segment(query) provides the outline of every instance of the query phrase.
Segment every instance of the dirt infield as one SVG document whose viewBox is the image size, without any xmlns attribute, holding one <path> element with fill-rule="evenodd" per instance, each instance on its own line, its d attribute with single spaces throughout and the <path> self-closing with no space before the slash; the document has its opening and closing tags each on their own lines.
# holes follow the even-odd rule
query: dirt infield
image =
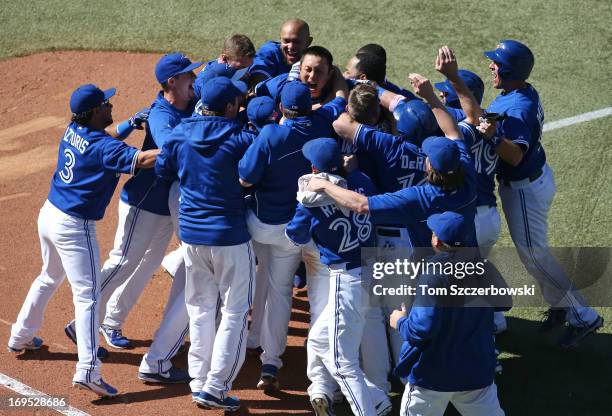
<svg viewBox="0 0 612 416">
<path fill-rule="evenodd" d="M 0 61 L 0 72 L 3 76 L 0 98 L 0 115 L 4 123 L 0 129 L 0 231 L 0 372 L 49 395 L 68 397 L 71 406 L 93 415 L 183 415 L 199 412 L 191 403 L 188 386 L 147 386 L 137 380 L 138 365 L 148 346 L 161 317 L 170 286 L 170 279 L 159 269 L 128 319 L 123 332 L 134 341 L 135 348 L 130 350 L 114 350 L 102 367 L 103 377 L 123 393 L 113 400 L 94 400 L 94 395 L 70 388 L 76 361 L 76 347 L 64 336 L 63 327 L 74 315 L 69 283 L 64 283 L 49 304 L 44 325 L 40 333 L 45 342 L 43 349 L 16 357 L 4 348 L 9 337 L 10 325 L 15 319 L 32 281 L 40 271 L 41 261 L 37 230 L 37 216 L 48 191 L 50 178 L 56 163 L 58 142 L 69 118 L 69 96 L 78 85 L 91 82 L 103 88 L 116 87 L 119 93 L 112 99 L 114 120 L 119 122 L 153 101 L 157 90 L 153 66 L 160 55 L 98 52 L 55 52 Z M 243 401 L 242 414 L 284 415 L 289 414 L 312 414 L 305 391 L 306 387 L 304 340 L 307 332 L 308 306 L 304 291 L 295 295 L 288 347 L 284 357 L 285 366 L 279 371 L 283 392 L 275 397 L 267 396 L 255 389 L 260 365 L 258 359 L 248 358 L 234 385 L 233 393 Z M 117 221 L 117 192 L 103 219 L 96 226 L 102 262 L 111 248 Z M 136 146 L 141 144 L 144 135 L 137 131 L 127 142 Z M 175 365 L 186 369 L 186 355 L 175 359 Z M 0 387 L 0 396 L 18 396 L 13 391 Z M 10 414 L 7 408 L 0 409 L 0 414 Z M 212 415 L 222 412 L 202 411 Z"/>
</svg>

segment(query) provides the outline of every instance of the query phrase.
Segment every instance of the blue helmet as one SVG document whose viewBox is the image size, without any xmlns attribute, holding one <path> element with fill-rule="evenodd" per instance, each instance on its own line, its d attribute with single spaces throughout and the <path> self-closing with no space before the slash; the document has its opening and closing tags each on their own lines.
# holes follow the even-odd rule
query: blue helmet
<svg viewBox="0 0 612 416">
<path fill-rule="evenodd" d="M 414 144 L 419 145 L 426 138 L 433 135 L 437 132 L 438 126 L 435 117 L 427 104 L 420 100 L 416 99 L 412 100 L 403 100 L 398 104 L 393 113 L 394 117 L 397 121 L 397 129 L 400 134 L 407 137 Z"/>
<path fill-rule="evenodd" d="M 504 80 L 527 80 L 534 65 L 534 57 L 532 52 L 526 45 L 514 40 L 502 40 L 494 51 L 485 51 L 484 55 L 499 65 L 499 75 Z"/>
<path fill-rule="evenodd" d="M 458 73 L 465 83 L 468 88 L 473 94 L 480 105 L 484 94 L 484 84 L 481 78 L 473 72 L 461 68 Z M 446 100 L 446 105 L 455 108 L 461 108 L 460 106 L 459 99 L 455 91 L 450 82 L 447 80 L 440 83 L 435 83 L 436 88 L 441 91 L 447 93 Z"/>
</svg>

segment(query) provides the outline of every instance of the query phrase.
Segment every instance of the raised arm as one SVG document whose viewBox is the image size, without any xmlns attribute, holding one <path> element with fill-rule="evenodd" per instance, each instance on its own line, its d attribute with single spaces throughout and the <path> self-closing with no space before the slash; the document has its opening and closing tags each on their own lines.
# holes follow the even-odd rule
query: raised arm
<svg viewBox="0 0 612 416">
<path fill-rule="evenodd" d="M 472 93 L 467 87 L 465 83 L 458 73 L 458 64 L 453 50 L 447 46 L 442 46 L 438 52 L 435 65 L 437 71 L 443 74 L 450 82 L 457 94 L 462 108 L 466 115 L 466 120 L 469 124 L 478 125 L 480 117 L 483 115 L 483 111 L 479 104 Z"/>
<path fill-rule="evenodd" d="M 454 140 L 459 140 L 463 138 L 462 134 L 459 129 L 456 121 L 450 114 L 434 92 L 433 87 L 428 79 L 421 75 L 413 73 L 409 74 L 409 79 L 416 94 L 422 97 L 428 104 L 430 106 L 438 124 L 447 138 Z"/>
<path fill-rule="evenodd" d="M 361 124 L 352 118 L 349 114 L 345 112 L 340 115 L 338 119 L 333 122 L 333 127 L 338 136 L 347 141 L 353 143 L 356 133 L 358 129 Z"/>
</svg>

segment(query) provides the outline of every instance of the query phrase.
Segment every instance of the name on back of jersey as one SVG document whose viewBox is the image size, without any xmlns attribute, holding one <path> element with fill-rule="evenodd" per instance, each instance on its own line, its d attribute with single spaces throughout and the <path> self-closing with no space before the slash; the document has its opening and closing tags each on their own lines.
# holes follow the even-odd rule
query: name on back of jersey
<svg viewBox="0 0 612 416">
<path fill-rule="evenodd" d="M 89 144 L 89 142 L 76 133 L 71 127 L 68 127 L 63 137 L 63 141 L 69 144 L 77 150 L 78 150 L 80 154 L 83 154 L 87 148 Z"/>
</svg>

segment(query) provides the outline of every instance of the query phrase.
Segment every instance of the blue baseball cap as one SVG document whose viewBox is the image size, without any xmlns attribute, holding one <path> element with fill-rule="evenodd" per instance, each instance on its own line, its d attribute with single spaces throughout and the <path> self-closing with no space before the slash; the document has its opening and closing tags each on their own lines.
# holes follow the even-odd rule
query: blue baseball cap
<svg viewBox="0 0 612 416">
<path fill-rule="evenodd" d="M 155 69 L 155 74 L 158 82 L 161 84 L 165 82 L 170 78 L 185 73 L 190 72 L 204 64 L 201 62 L 192 62 L 184 55 L 179 53 L 165 54 L 158 62 Z"/>
<path fill-rule="evenodd" d="M 341 149 L 336 140 L 331 138 L 318 138 L 307 142 L 302 148 L 302 152 L 307 159 L 320 171 L 330 173 L 338 170 L 342 163 L 342 158 Z"/>
<path fill-rule="evenodd" d="M 235 84 L 245 95 L 248 89 L 247 85 L 236 76 L 237 70 L 224 63 L 220 63 L 216 60 L 215 60 L 208 63 L 202 71 L 198 74 L 194 83 L 194 94 L 199 100 L 204 85 L 213 78 L 222 77 L 230 78 L 235 81 Z"/>
<path fill-rule="evenodd" d="M 484 84 L 482 80 L 478 75 L 471 71 L 463 69 L 459 69 L 458 73 L 465 83 L 468 88 L 474 95 L 479 105 L 482 101 L 484 90 Z M 449 80 L 439 83 L 435 83 L 435 87 L 440 91 L 447 93 L 446 102 L 449 107 L 460 108 L 459 99 Z"/>
<path fill-rule="evenodd" d="M 443 242 L 450 246 L 454 247 L 465 246 L 469 241 L 467 222 L 464 216 L 455 212 L 447 211 L 446 212 L 432 215 L 427 218 L 427 225 L 432 232 Z"/>
<path fill-rule="evenodd" d="M 284 108 L 292 111 L 303 112 L 312 108 L 312 102 L 309 89 L 307 85 L 299 81 L 293 81 L 285 83 L 281 93 L 281 102 Z"/>
<path fill-rule="evenodd" d="M 275 112 L 275 103 L 273 99 L 266 96 L 256 97 L 250 101 L 247 107 L 247 116 L 250 122 L 260 131 L 264 125 L 274 122 L 273 116 Z"/>
<path fill-rule="evenodd" d="M 200 100 L 203 108 L 210 111 L 223 112 L 225 109 L 227 104 L 233 102 L 235 98 L 244 95 L 244 91 L 240 89 L 240 86 L 237 86 L 235 82 L 228 78 L 224 77 L 215 77 L 208 81 L 202 88 Z"/>
<path fill-rule="evenodd" d="M 437 171 L 444 174 L 449 174 L 454 172 L 460 167 L 460 153 L 459 148 L 454 141 L 446 137 L 433 136 L 428 138 L 423 142 L 422 147 L 423 152 L 428 156 L 431 166 Z"/>
<path fill-rule="evenodd" d="M 116 88 L 111 88 L 103 91 L 93 84 L 86 84 L 79 87 L 72 93 L 70 101 L 70 108 L 72 113 L 79 114 L 93 109 L 101 105 L 105 101 L 114 96 L 116 92 Z"/>
</svg>

